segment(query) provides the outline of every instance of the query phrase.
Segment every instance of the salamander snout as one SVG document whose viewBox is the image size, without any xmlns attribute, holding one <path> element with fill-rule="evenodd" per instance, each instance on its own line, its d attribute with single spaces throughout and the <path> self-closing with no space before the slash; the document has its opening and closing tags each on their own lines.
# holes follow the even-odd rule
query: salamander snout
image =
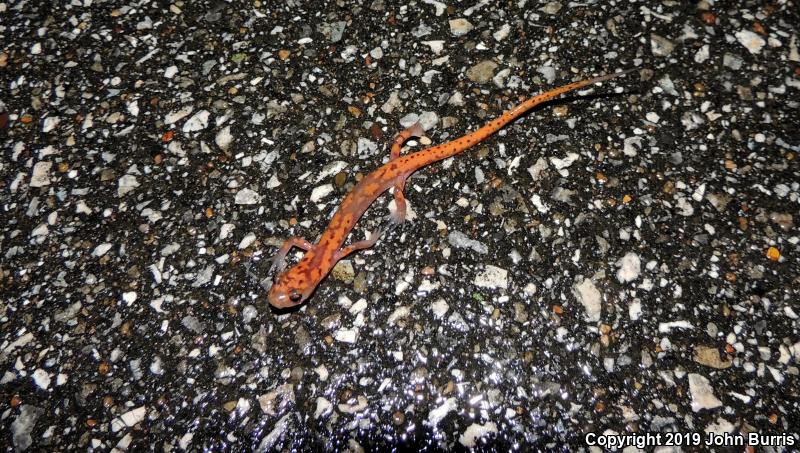
<svg viewBox="0 0 800 453">
<path fill-rule="evenodd" d="M 269 291 L 268 296 L 268 300 L 271 305 L 277 308 L 290 308 L 301 304 L 310 296 L 310 291 L 305 291 L 298 281 L 286 273 L 279 276 Z"/>
</svg>

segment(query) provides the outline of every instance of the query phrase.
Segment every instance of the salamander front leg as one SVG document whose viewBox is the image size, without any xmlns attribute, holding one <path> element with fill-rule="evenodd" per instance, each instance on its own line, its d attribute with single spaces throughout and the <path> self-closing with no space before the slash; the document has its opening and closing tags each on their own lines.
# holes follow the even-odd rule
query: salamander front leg
<svg viewBox="0 0 800 453">
<path fill-rule="evenodd" d="M 390 156 L 390 161 L 397 159 L 400 155 L 402 146 L 406 141 L 412 137 L 422 137 L 425 132 L 420 123 L 416 122 L 415 124 L 399 133 L 396 137 L 391 147 Z"/>
<path fill-rule="evenodd" d="M 334 260 L 337 261 L 344 258 L 350 254 L 356 251 L 361 250 L 372 247 L 377 241 L 382 234 L 382 230 L 379 229 L 374 233 L 371 234 L 370 239 L 359 241 L 351 244 L 335 252 L 334 256 Z"/>
<path fill-rule="evenodd" d="M 307 252 L 313 248 L 313 244 L 300 237 L 291 237 L 286 240 L 281 247 L 272 258 L 272 264 L 270 268 L 270 273 L 276 275 L 284 269 L 285 265 L 285 258 L 289 251 L 294 247 L 300 248 Z"/>
</svg>

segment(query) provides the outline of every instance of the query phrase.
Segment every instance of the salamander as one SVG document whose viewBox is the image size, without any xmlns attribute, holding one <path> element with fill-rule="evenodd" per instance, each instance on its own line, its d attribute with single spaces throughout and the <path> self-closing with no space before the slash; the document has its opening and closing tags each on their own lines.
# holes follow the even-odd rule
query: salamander
<svg viewBox="0 0 800 453">
<path fill-rule="evenodd" d="M 372 234 L 370 239 L 355 242 L 345 246 L 346 238 L 367 209 L 384 192 L 392 187 L 396 208 L 392 215 L 394 222 L 401 222 L 405 219 L 406 204 L 403 192 L 407 178 L 419 169 L 463 152 L 484 140 L 535 106 L 569 92 L 623 75 L 633 69 L 566 84 L 529 98 L 478 129 L 452 141 L 401 156 L 401 147 L 410 138 L 424 136 L 424 129 L 417 123 L 399 133 L 392 144 L 389 161 L 361 179 L 345 197 L 318 241 L 314 244 L 300 237 L 292 237 L 286 240 L 273 258 L 273 267 L 276 277 L 268 293 L 269 304 L 277 308 L 287 308 L 299 305 L 305 302 L 338 261 L 353 253 L 373 246 L 381 233 Z M 283 271 L 285 255 L 295 246 L 307 252 L 295 266 Z"/>
</svg>

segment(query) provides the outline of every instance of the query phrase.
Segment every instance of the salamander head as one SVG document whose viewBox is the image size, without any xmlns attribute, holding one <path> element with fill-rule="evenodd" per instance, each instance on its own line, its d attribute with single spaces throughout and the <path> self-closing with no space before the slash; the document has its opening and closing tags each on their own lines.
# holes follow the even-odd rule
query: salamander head
<svg viewBox="0 0 800 453">
<path fill-rule="evenodd" d="M 312 294 L 315 287 L 310 280 L 308 274 L 299 266 L 295 266 L 279 275 L 270 289 L 268 295 L 269 303 L 274 307 L 283 309 L 300 305 Z"/>
</svg>

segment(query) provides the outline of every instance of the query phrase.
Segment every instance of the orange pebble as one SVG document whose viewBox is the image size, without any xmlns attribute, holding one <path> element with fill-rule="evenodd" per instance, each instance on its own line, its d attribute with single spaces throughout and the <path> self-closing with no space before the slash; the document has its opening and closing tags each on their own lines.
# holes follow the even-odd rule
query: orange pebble
<svg viewBox="0 0 800 453">
<path fill-rule="evenodd" d="M 781 256 L 780 252 L 777 248 L 773 247 L 769 247 L 766 253 L 767 256 L 770 260 L 777 261 L 779 260 Z"/>
</svg>

